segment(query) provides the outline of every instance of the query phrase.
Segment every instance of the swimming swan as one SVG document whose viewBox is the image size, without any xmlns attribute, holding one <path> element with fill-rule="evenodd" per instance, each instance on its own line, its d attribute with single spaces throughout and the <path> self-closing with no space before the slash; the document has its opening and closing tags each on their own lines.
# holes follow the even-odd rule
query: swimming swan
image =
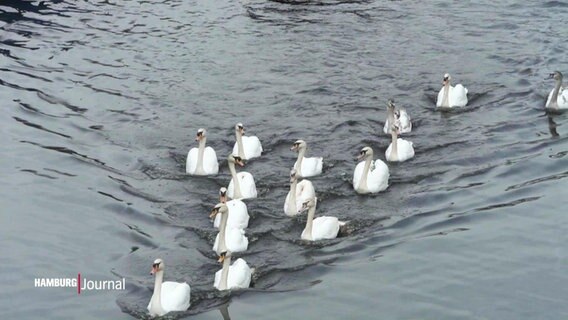
<svg viewBox="0 0 568 320">
<path fill-rule="evenodd" d="M 555 109 L 564 109 L 568 108 L 568 90 L 563 90 L 566 89 L 562 87 L 562 83 L 563 77 L 562 73 L 558 71 L 554 71 L 556 72 L 549 74 L 549 79 L 553 79 L 556 80 L 556 84 L 554 88 L 550 93 L 547 99 L 546 108 Z"/>
<path fill-rule="evenodd" d="M 304 202 L 301 210 L 302 212 L 308 210 L 308 215 L 305 227 L 301 235 L 301 240 L 315 241 L 325 239 L 333 239 L 337 237 L 340 227 L 346 223 L 340 221 L 335 217 L 325 216 L 319 217 L 314 219 L 317 201 L 317 197 L 312 197 L 312 198 Z"/>
<path fill-rule="evenodd" d="M 241 158 L 245 160 L 249 160 L 256 157 L 260 156 L 263 150 L 260 140 L 257 136 L 244 136 L 245 131 L 244 127 L 242 123 L 237 123 L 235 126 L 235 131 L 236 141 L 233 150 L 232 154 Z"/>
<path fill-rule="evenodd" d="M 227 224 L 227 228 L 236 228 L 243 229 L 248 226 L 249 218 L 248 210 L 246 204 L 242 201 L 238 199 L 227 201 L 227 190 L 224 186 L 219 190 L 220 203 L 224 203 L 227 205 L 229 212 Z M 221 215 L 216 215 L 214 222 L 214 227 L 219 228 L 221 220 Z"/>
<path fill-rule="evenodd" d="M 147 308 L 151 316 L 162 316 L 172 311 L 184 311 L 188 309 L 190 305 L 190 295 L 191 291 L 190 286 L 186 283 L 170 282 L 172 281 L 163 282 L 163 278 L 165 265 L 162 259 L 156 259 L 152 266 L 151 274 L 155 276 L 155 281 L 153 294 Z"/>
<path fill-rule="evenodd" d="M 369 147 L 364 147 L 360 152 L 358 160 L 366 160 L 358 163 L 354 171 L 353 182 L 353 187 L 356 192 L 363 194 L 381 192 L 388 188 L 389 170 L 386 164 L 380 159 L 373 161 L 373 150 Z"/>
<path fill-rule="evenodd" d="M 214 175 L 218 173 L 219 169 L 216 153 L 213 148 L 209 147 L 205 147 L 206 143 L 206 129 L 200 128 L 197 132 L 197 136 L 195 140 L 199 142 L 199 148 L 193 148 L 188 152 L 186 164 L 186 172 L 191 175 Z"/>
<path fill-rule="evenodd" d="M 227 224 L 229 212 L 226 204 L 220 203 L 216 205 L 211 213 L 210 217 L 213 218 L 217 215 L 221 215 L 221 219 L 220 223 L 219 232 L 216 237 L 213 249 L 218 255 L 227 251 L 234 252 L 239 252 L 246 251 L 248 247 L 248 239 L 245 235 L 245 231 L 243 229 L 235 228 L 228 228 Z"/>
<path fill-rule="evenodd" d="M 398 139 L 399 129 L 395 124 L 391 130 L 392 141 L 385 153 L 386 160 L 392 162 L 402 162 L 407 160 L 413 158 L 415 154 L 412 142 L 399 138 Z"/>
<path fill-rule="evenodd" d="M 214 287 L 220 290 L 226 290 L 242 288 L 246 288 L 250 287 L 251 277 L 254 270 L 250 268 L 244 259 L 241 258 L 237 259 L 231 266 L 231 252 L 222 253 L 218 261 L 222 263 L 222 269 L 215 273 L 214 282 Z"/>
<path fill-rule="evenodd" d="M 408 133 L 412 131 L 412 125 L 411 120 L 407 113 L 405 109 L 401 108 L 397 109 L 395 105 L 393 100 L 389 99 L 387 105 L 387 118 L 383 130 L 384 134 L 389 134 L 393 123 L 400 128 L 400 133 Z"/>
<path fill-rule="evenodd" d="M 304 202 L 314 197 L 315 197 L 315 190 L 312 183 L 308 180 L 304 179 L 297 183 L 297 174 L 295 169 L 292 169 L 290 173 L 290 190 L 287 195 L 284 206 L 284 211 L 286 215 L 290 216 L 294 216 L 300 213 L 299 210 Z"/>
<path fill-rule="evenodd" d="M 443 88 L 439 92 L 437 100 L 437 107 L 444 107 L 448 108 L 457 107 L 462 107 L 466 106 L 468 102 L 467 95 L 468 91 L 462 84 L 458 84 L 454 87 L 450 85 L 451 76 L 447 72 L 444 76 L 442 84 L 443 84 Z"/>
<path fill-rule="evenodd" d="M 303 140 L 297 140 L 293 145 L 290 150 L 298 152 L 298 156 L 297 160 L 294 165 L 296 171 L 296 175 L 300 178 L 310 177 L 318 175 L 322 173 L 323 157 L 311 157 L 309 158 L 304 156 L 306 152 L 307 148 L 307 143 Z"/>
<path fill-rule="evenodd" d="M 236 199 L 257 198 L 257 192 L 255 182 L 253 177 L 251 173 L 245 172 L 239 172 L 237 175 L 235 168 L 235 163 L 241 166 L 244 166 L 244 164 L 239 156 L 229 155 L 228 159 L 228 163 L 229 169 L 231 173 L 232 178 L 230 181 L 228 188 L 228 197 L 232 199 Z"/>
</svg>

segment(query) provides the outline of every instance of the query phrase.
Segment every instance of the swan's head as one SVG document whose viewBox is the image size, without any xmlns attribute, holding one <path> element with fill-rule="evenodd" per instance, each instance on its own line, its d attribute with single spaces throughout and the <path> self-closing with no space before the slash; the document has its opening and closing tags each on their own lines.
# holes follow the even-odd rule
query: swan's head
<svg viewBox="0 0 568 320">
<path fill-rule="evenodd" d="M 243 124 L 241 123 L 237 123 L 235 126 L 235 131 L 240 134 L 241 134 L 241 135 L 245 133 L 245 129 Z"/>
<path fill-rule="evenodd" d="M 211 212 L 210 217 L 211 218 L 217 217 L 215 216 L 218 214 L 224 214 L 228 213 L 228 209 L 225 203 L 218 203 L 213 209 Z"/>
<path fill-rule="evenodd" d="M 398 135 L 400 132 L 400 127 L 395 124 L 394 123 L 391 127 L 391 134 Z"/>
<path fill-rule="evenodd" d="M 307 148 L 307 143 L 303 140 L 300 139 L 300 140 L 295 141 L 290 150 L 298 152 L 300 149 L 305 148 L 303 149 Z"/>
<path fill-rule="evenodd" d="M 357 159 L 360 161 L 361 160 L 363 160 L 369 157 L 372 157 L 373 155 L 373 151 L 371 147 L 365 146 L 367 147 L 362 148 L 361 151 L 360 151 Z"/>
<path fill-rule="evenodd" d="M 442 84 L 445 85 L 450 82 L 451 78 L 450 74 L 449 73 L 445 73 L 444 76 Z"/>
<path fill-rule="evenodd" d="M 395 107 L 395 105 L 394 100 L 390 99 L 387 102 L 387 106 L 388 110 L 390 110 L 394 111 Z"/>
<path fill-rule="evenodd" d="M 202 139 L 206 136 L 206 130 L 203 128 L 199 128 L 201 129 L 198 129 L 195 141 L 200 141 Z"/>
<path fill-rule="evenodd" d="M 553 79 L 558 81 L 562 81 L 563 76 L 561 72 L 559 71 L 554 71 L 553 73 L 549 74 L 549 79 Z"/>
<path fill-rule="evenodd" d="M 156 259 L 153 264 L 152 267 L 151 273 L 149 274 L 153 275 L 157 273 L 158 272 L 163 271 L 164 267 L 165 267 L 164 263 L 162 259 Z"/>
<path fill-rule="evenodd" d="M 223 263 L 225 259 L 226 255 L 227 252 L 222 252 L 219 256 L 218 262 L 221 263 Z"/>
<path fill-rule="evenodd" d="M 290 183 L 294 183 L 292 182 L 296 181 L 297 177 L 297 173 L 295 169 L 292 169 L 290 172 Z"/>
<path fill-rule="evenodd" d="M 242 167 L 243 165 L 244 167 L 244 163 L 241 157 L 234 155 L 233 156 L 232 154 L 228 156 L 228 162 L 235 164 L 237 164 Z"/>
<path fill-rule="evenodd" d="M 220 200 L 218 200 L 222 203 L 226 203 L 227 199 L 227 188 L 223 187 L 221 187 L 219 191 L 219 196 Z"/>
<path fill-rule="evenodd" d="M 315 197 L 313 197 L 303 202 L 301 209 L 299 209 L 299 212 L 304 212 L 308 210 L 313 207 L 315 207 L 317 202 L 317 198 Z"/>
</svg>

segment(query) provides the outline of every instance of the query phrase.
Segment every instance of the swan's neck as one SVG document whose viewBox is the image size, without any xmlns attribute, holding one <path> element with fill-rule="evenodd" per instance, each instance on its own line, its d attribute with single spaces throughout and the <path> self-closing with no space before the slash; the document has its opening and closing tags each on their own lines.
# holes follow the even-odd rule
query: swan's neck
<svg viewBox="0 0 568 320">
<path fill-rule="evenodd" d="M 244 148 L 243 144 L 242 135 L 239 130 L 236 130 L 236 137 L 238 148 L 238 156 L 242 158 L 242 159 L 246 159 L 245 156 L 244 152 Z"/>
<path fill-rule="evenodd" d="M 444 92 L 441 106 L 444 107 L 450 107 L 449 102 L 450 83 L 448 80 L 444 86 Z"/>
<path fill-rule="evenodd" d="M 549 104 L 549 107 L 556 108 L 558 108 L 558 96 L 560 89 L 562 85 L 562 78 L 559 78 L 556 82 L 551 98 L 551 100 Z"/>
<path fill-rule="evenodd" d="M 391 107 L 387 108 L 387 124 L 388 132 L 392 130 L 391 126 L 395 123 L 395 119 L 394 108 L 389 108 Z"/>
<path fill-rule="evenodd" d="M 391 148 L 390 160 L 393 161 L 399 160 L 398 159 L 398 146 L 397 141 L 398 139 L 397 134 L 394 130 L 391 134 L 392 139 L 391 144 L 392 147 Z"/>
<path fill-rule="evenodd" d="M 371 164 L 372 160 L 373 159 L 369 156 L 365 161 L 365 163 L 363 171 L 363 176 L 362 176 L 360 181 L 359 188 L 360 190 L 365 192 L 368 191 L 367 180 Z"/>
<path fill-rule="evenodd" d="M 197 174 L 204 174 L 203 163 L 204 153 L 206 142 L 206 138 L 204 137 L 202 137 L 199 142 L 198 155 L 196 171 Z"/>
<path fill-rule="evenodd" d="M 288 206 L 289 210 L 292 214 L 296 214 L 298 209 L 296 205 L 296 197 L 297 181 L 295 178 L 294 180 L 290 185 L 290 194 Z"/>
<path fill-rule="evenodd" d="M 151 310 L 156 314 L 160 314 L 164 313 L 161 302 L 161 293 L 163 278 L 163 271 L 158 271 L 155 276 L 154 292 L 153 293 Z"/>
<path fill-rule="evenodd" d="M 229 269 L 231 261 L 231 255 L 228 251 L 223 261 L 223 264 L 221 273 L 221 277 L 218 290 L 227 290 L 228 288 L 228 279 Z"/>
<path fill-rule="evenodd" d="M 313 222 L 315 214 L 316 206 L 316 204 L 309 209 L 305 228 L 303 232 L 304 235 L 306 240 L 313 240 L 312 233 Z"/>
<path fill-rule="evenodd" d="M 228 212 L 226 213 L 222 213 L 221 217 L 219 233 L 219 237 L 218 252 L 219 254 L 227 251 L 228 250 L 226 244 L 226 230 L 228 218 Z"/>
<path fill-rule="evenodd" d="M 239 179 L 238 178 L 235 167 L 235 163 L 229 162 L 229 170 L 230 170 L 233 181 L 233 188 L 234 186 L 233 195 L 233 199 L 238 199 L 242 198 Z"/>
<path fill-rule="evenodd" d="M 301 148 L 298 153 L 298 155 L 296 167 L 297 175 L 301 177 L 302 177 L 302 171 L 301 173 L 302 164 L 306 150 L 305 148 Z"/>
</svg>

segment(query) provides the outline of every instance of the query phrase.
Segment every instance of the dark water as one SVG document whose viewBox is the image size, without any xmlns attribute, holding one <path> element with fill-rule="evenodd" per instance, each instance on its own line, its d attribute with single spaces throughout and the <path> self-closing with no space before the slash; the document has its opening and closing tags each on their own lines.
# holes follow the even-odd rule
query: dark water
<svg viewBox="0 0 568 320">
<path fill-rule="evenodd" d="M 192 287 L 192 306 L 186 314 L 198 319 L 221 319 L 220 306 L 226 305 L 232 319 L 381 319 L 568 319 L 567 179 L 568 175 L 568 115 L 547 115 L 542 108 L 553 83 L 543 80 L 552 70 L 567 72 L 567 1 L 300 1 L 293 3 L 262 1 L 179 1 L 3 1 L 0 5 L 0 80 L 2 147 L 0 237 L 2 245 L 0 308 L 3 319 L 127 319 L 144 316 L 154 280 L 148 273 L 152 261 L 159 256 L 167 262 L 166 279 L 189 282 Z M 234 143 L 233 125 L 240 121 L 262 141 L 266 154 L 245 166 L 255 176 L 260 198 L 250 201 L 249 250 L 241 256 L 257 269 L 253 289 L 223 294 L 212 289 L 213 273 L 220 268 L 211 249 L 215 233 L 206 215 L 216 202 L 217 190 L 230 180 L 225 162 L 218 177 L 196 178 L 184 175 L 185 157 L 198 127 L 208 128 L 210 144 L 223 159 Z M 340 239 L 309 244 L 298 240 L 305 220 L 285 218 L 282 209 L 294 156 L 287 148 L 299 137 L 309 142 L 311 154 L 325 157 L 324 174 L 312 179 L 320 200 L 318 211 L 352 222 L 352 233 Z M 350 185 L 356 151 L 369 144 L 382 159 L 390 138 L 381 134 L 388 97 L 409 109 L 415 128 L 407 138 L 415 143 L 416 158 L 401 164 L 390 164 L 391 187 L 377 196 L 356 196 Z M 78 296 L 72 288 L 33 288 L 34 277 L 75 277 L 78 272 L 92 279 L 126 279 L 127 291 L 86 292 Z M 442 113 L 435 110 L 434 101 L 446 71 L 469 88 L 470 106 L 462 112 Z"/>
</svg>

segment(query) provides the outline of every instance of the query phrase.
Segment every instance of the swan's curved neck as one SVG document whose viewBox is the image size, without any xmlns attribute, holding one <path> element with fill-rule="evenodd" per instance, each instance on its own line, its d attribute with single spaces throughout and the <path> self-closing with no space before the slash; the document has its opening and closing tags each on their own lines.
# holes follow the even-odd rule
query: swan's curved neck
<svg viewBox="0 0 568 320">
<path fill-rule="evenodd" d="M 294 179 L 292 183 L 290 185 L 290 196 L 288 205 L 289 209 L 293 215 L 294 214 L 297 213 L 298 207 L 297 209 L 296 202 L 296 195 L 297 183 L 297 179 Z"/>
<path fill-rule="evenodd" d="M 198 155 L 196 171 L 197 174 L 204 174 L 203 162 L 205 146 L 206 144 L 206 137 L 202 137 L 199 142 Z"/>
<path fill-rule="evenodd" d="M 153 313 L 160 314 L 164 313 L 161 302 L 161 293 L 163 278 L 163 269 L 162 271 L 158 271 L 155 276 L 155 280 L 154 289 L 153 293 L 151 311 L 152 309 Z"/>
<path fill-rule="evenodd" d="M 231 256 L 230 252 L 227 252 L 223 261 L 223 264 L 221 273 L 221 277 L 218 290 L 227 290 L 228 288 L 228 279 L 229 269 L 231 261 Z"/>
<path fill-rule="evenodd" d="M 242 135 L 240 131 L 238 130 L 235 131 L 235 132 L 237 144 L 238 146 L 238 156 L 242 158 L 242 159 L 246 159 L 245 156 L 244 152 L 244 148 L 242 139 Z"/>
<path fill-rule="evenodd" d="M 398 160 L 398 146 L 397 142 L 398 138 L 397 134 L 395 130 L 394 129 L 391 133 L 392 140 L 391 143 L 391 151 L 390 158 L 391 161 L 395 161 Z"/>
<path fill-rule="evenodd" d="M 297 175 L 301 177 L 302 177 L 301 166 L 302 168 L 302 161 L 303 161 L 306 150 L 306 148 L 300 148 L 298 154 L 298 156 L 296 166 Z"/>
<path fill-rule="evenodd" d="M 305 228 L 303 232 L 307 240 L 313 240 L 312 234 L 313 222 L 315 214 L 316 206 L 318 204 L 314 204 L 309 210 Z"/>
<path fill-rule="evenodd" d="M 450 83 L 449 79 L 444 86 L 444 92 L 442 102 L 442 107 L 450 107 L 449 102 Z"/>
<path fill-rule="evenodd" d="M 558 108 L 558 96 L 560 89 L 562 85 L 562 77 L 561 77 L 557 80 L 552 94 L 550 104 L 549 102 L 549 107 L 556 108 Z"/>
<path fill-rule="evenodd" d="M 371 164 L 372 160 L 372 157 L 370 156 L 366 158 L 364 167 L 363 171 L 363 175 L 361 178 L 359 186 L 359 189 L 364 192 L 368 191 L 367 180 Z"/>
<path fill-rule="evenodd" d="M 233 199 L 238 199 L 242 198 L 242 197 L 239 180 L 236 172 L 235 165 L 233 162 L 229 161 L 229 170 L 230 170 L 233 181 L 234 190 L 233 191 Z"/>
<path fill-rule="evenodd" d="M 391 126 L 395 123 L 395 119 L 394 108 L 389 108 L 391 107 L 387 108 L 387 124 L 389 132 L 391 130 L 392 130 Z"/>
<path fill-rule="evenodd" d="M 228 218 L 228 212 L 221 214 L 221 219 L 220 224 L 219 235 L 218 252 L 219 254 L 227 251 L 228 250 L 226 244 L 226 230 Z"/>
</svg>

